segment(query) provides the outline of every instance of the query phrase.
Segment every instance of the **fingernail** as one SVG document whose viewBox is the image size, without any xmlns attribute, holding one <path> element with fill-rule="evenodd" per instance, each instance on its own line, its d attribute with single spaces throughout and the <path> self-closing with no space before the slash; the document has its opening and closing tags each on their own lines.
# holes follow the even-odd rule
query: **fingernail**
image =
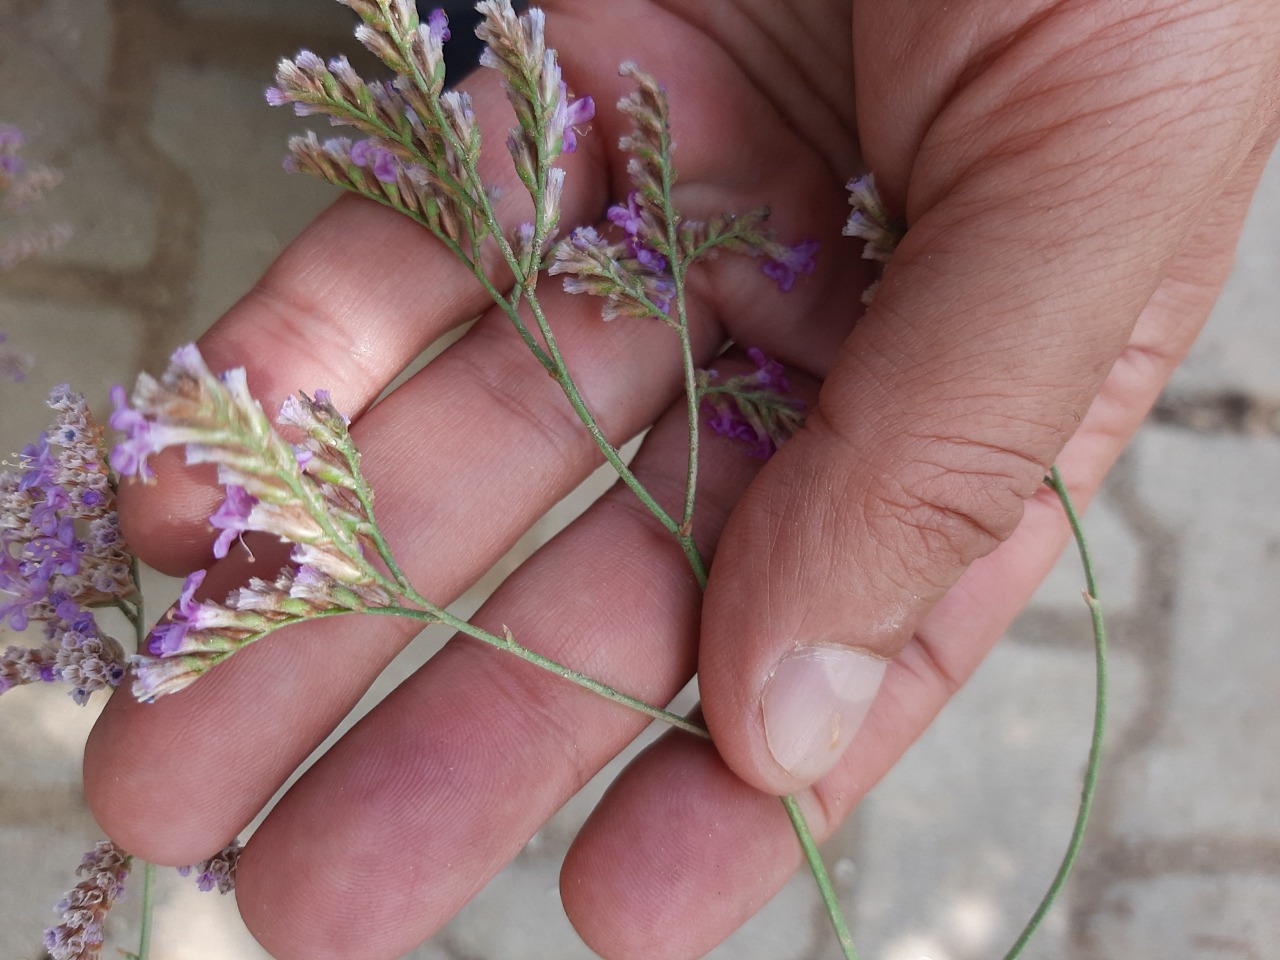
<svg viewBox="0 0 1280 960">
<path fill-rule="evenodd" d="M 793 776 L 807 782 L 819 778 L 833 766 L 861 725 L 883 679 L 887 662 L 864 652 L 844 648 L 810 647 L 795 652 L 783 659 L 767 682 L 762 698 L 762 710 L 767 744 L 776 762 Z"/>
</svg>

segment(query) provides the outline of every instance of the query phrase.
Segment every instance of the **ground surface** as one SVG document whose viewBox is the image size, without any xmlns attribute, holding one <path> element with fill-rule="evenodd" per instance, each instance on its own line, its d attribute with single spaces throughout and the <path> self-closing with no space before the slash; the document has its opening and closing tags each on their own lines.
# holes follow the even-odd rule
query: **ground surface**
<svg viewBox="0 0 1280 960">
<path fill-rule="evenodd" d="M 1096 822 L 1069 890 L 1029 956 L 1059 960 L 1165 957 L 1193 960 L 1260 960 L 1280 956 L 1280 583 L 1280 322 L 1280 164 L 1272 163 L 1249 221 L 1232 280 L 1202 340 L 1088 515 L 1113 623 L 1115 704 Z M 331 197 L 321 185 L 277 172 L 281 145 L 294 120 L 262 106 L 260 93 L 278 55 L 305 45 L 329 52 L 349 45 L 345 10 L 323 0 L 0 0 L 0 120 L 21 124 L 34 144 L 30 152 L 67 175 L 44 213 L 74 226 L 75 238 L 57 253 L 0 276 L 0 328 L 38 360 L 25 387 L 0 386 L 0 449 L 14 451 L 44 425 L 40 398 L 50 384 L 71 380 L 101 403 L 108 385 L 143 367 L 156 370 L 172 346 L 192 338 L 242 293 L 285 242 Z M 1074 565 L 1064 562 L 956 703 L 826 847 L 864 956 L 878 960 L 973 960 L 998 957 L 1053 871 L 1071 817 L 1091 706 L 1091 657 Z M 74 864 L 99 834 L 82 805 L 78 777 L 80 747 L 96 707 L 76 711 L 60 692 L 26 689 L 0 698 L 0 957 L 29 959 Z M 417 960 L 587 958 L 556 904 L 556 874 L 565 843 L 591 803 L 588 796 L 572 802 L 442 934 L 410 955 Z M 263 955 L 242 930 L 232 903 L 167 882 L 161 891 L 157 956 L 169 960 L 250 960 Z M 806 877 L 798 877 L 741 933 L 712 956 L 745 960 L 796 960 L 835 956 Z M 124 912 L 113 932 L 126 936 L 134 920 Z"/>
</svg>

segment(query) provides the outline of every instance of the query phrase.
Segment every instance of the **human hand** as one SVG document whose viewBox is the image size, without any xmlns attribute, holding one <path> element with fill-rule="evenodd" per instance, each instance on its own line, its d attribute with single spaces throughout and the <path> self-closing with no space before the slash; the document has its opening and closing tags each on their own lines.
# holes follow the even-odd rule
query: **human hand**
<svg viewBox="0 0 1280 960">
<path fill-rule="evenodd" d="M 240 902 L 254 931 L 280 956 L 395 956 L 443 921 L 581 781 L 635 732 L 636 720 L 492 653 L 458 641 L 382 706 L 294 788 L 254 837 L 242 860 Z M 782 235 L 825 240 L 818 275 L 784 298 L 763 291 L 753 265 L 723 261 L 699 289 L 699 350 L 704 359 L 727 334 L 821 378 L 853 321 L 863 277 L 832 235 L 840 220 L 838 184 L 853 168 L 846 48 L 833 43 L 832 10 L 808 5 L 785 25 L 802 33 L 810 16 L 817 40 L 768 34 L 731 19 L 719 6 L 701 11 L 715 40 L 645 4 L 554 5 L 550 34 L 562 51 L 571 85 L 605 103 L 622 86 L 612 74 L 619 60 L 634 56 L 669 85 L 684 189 L 681 205 L 693 215 L 771 202 Z M 350 640 L 351 620 L 264 640 L 182 696 L 145 708 L 115 698 L 92 744 L 87 768 L 94 809 L 113 836 L 142 856 L 175 863 L 203 857 L 241 827 L 330 728 L 406 638 L 378 620 Z M 489 315 L 438 362 L 357 422 L 370 476 L 380 493 L 380 514 L 412 576 L 436 600 L 455 596 L 595 461 L 556 391 L 499 318 Z M 731 778 L 710 749 L 670 739 L 636 765 L 595 816 L 566 864 L 565 904 L 592 946 L 608 955 L 696 955 L 734 926 L 795 864 L 790 832 L 775 803 L 763 801 Z M 267 407 L 298 386 L 328 386 L 343 409 L 363 408 L 426 341 L 475 312 L 482 302 L 466 277 L 412 225 L 349 201 L 335 208 L 291 249 L 259 288 L 201 342 L 216 366 L 245 365 Z M 681 571 L 680 553 L 629 508 L 628 493 L 611 497 L 522 569 L 482 611 L 481 623 L 512 623 L 522 640 L 643 696 L 660 701 L 692 666 L 697 589 Z M 982 254 L 966 235 L 959 250 L 909 241 L 864 329 L 861 326 L 835 366 L 871 368 L 874 386 L 832 379 L 809 433 L 782 451 L 746 505 L 804 476 L 787 468 L 841 468 L 833 393 L 873 389 L 895 415 L 858 426 L 878 440 L 847 476 L 894 459 L 892 424 L 958 398 L 924 396 L 913 366 L 886 383 L 883 366 L 910 358 L 935 371 L 954 360 L 947 334 L 972 331 L 977 377 L 984 337 L 998 339 L 1004 381 L 1026 351 L 963 305 L 935 346 L 914 349 L 937 312 L 911 303 L 908 269 L 944 252 L 967 271 L 945 288 L 977 298 L 1004 287 L 963 258 Z M 553 298 L 555 323 L 589 401 L 616 440 L 659 415 L 679 389 L 666 330 L 596 322 L 596 304 Z M 731 593 L 735 554 L 721 553 L 704 624 L 704 693 L 723 748 L 743 775 L 777 788 L 777 771 L 752 771 L 752 733 L 740 721 L 759 718 L 746 673 L 715 672 L 737 600 L 772 597 L 771 621 L 749 618 L 743 667 L 780 655 L 778 574 L 771 588 Z M 885 695 L 846 765 L 809 798 L 812 812 L 836 816 L 898 752 L 940 704 L 942 691 L 918 670 L 928 646 L 919 638 L 890 671 Z M 974 590 L 949 595 L 916 636 L 955 632 L 941 667 L 971 666 L 1056 548 L 1020 535 Z M 203 519 L 221 495 L 171 466 L 142 515 L 138 506 L 128 534 L 146 557 L 177 573 L 205 563 L 210 538 Z M 599 217 L 609 199 L 605 176 L 622 179 L 606 111 L 572 161 L 565 224 Z M 938 186 L 916 214 L 905 180 L 915 147 L 879 160 L 865 103 L 861 122 L 872 167 L 926 229 L 962 200 L 972 215 L 981 207 Z M 706 500 L 699 512 L 704 551 L 752 466 L 736 450 L 709 443 Z M 677 486 L 682 475 L 680 419 L 648 440 L 640 468 L 655 487 Z M 814 611 L 835 620 L 841 600 L 809 565 L 790 584 L 813 592 Z M 711 875 L 740 875 L 731 865 L 756 861 L 736 890 L 712 905 L 688 891 L 704 891 Z M 809 80 L 785 72 L 768 55 L 809 41 L 825 52 L 802 63 Z M 841 544 L 838 565 L 864 558 L 868 545 L 911 561 L 900 532 L 881 542 Z M 506 126 L 500 93 L 478 80 L 477 100 L 495 133 Z M 1110 455 L 1096 431 L 1093 448 L 1066 462 L 1083 481 Z M 886 604 L 883 587 L 852 576 L 857 602 Z M 1071 386 L 1079 370 L 1027 372 Z M 751 514 L 738 517 L 730 536 L 751 536 Z M 774 539 L 775 549 L 803 550 L 794 535 Z M 770 103 L 795 111 L 783 125 Z M 573 606 L 565 605 L 563 583 L 574 583 Z M 1017 234 L 1020 252 L 1039 234 Z M 866 534 L 868 522 L 854 516 L 851 529 Z"/>
</svg>

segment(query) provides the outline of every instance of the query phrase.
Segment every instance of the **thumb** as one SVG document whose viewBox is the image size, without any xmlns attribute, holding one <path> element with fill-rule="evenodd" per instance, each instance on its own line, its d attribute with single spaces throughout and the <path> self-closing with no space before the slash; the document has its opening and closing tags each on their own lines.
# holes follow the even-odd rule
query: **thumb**
<svg viewBox="0 0 1280 960">
<path fill-rule="evenodd" d="M 1209 212 L 1262 134 L 1255 104 L 1271 74 L 1267 67 L 1224 73 L 1215 51 L 1222 39 L 1191 18 L 1166 30 L 1158 52 L 1135 58 L 1135 46 L 1112 35 L 1092 50 L 1068 34 L 1058 39 L 1067 55 L 1005 56 L 971 73 L 966 87 L 938 112 L 915 157 L 900 158 L 912 177 L 904 195 L 910 227 L 869 309 L 836 357 L 806 427 L 772 459 L 735 510 L 719 546 L 705 597 L 699 670 L 704 713 L 721 754 L 736 773 L 762 790 L 793 793 L 834 766 L 866 717 L 886 668 L 920 621 L 970 564 L 1011 535 L 1046 471 L 1081 420 L 1142 312 L 1196 223 Z"/>
</svg>

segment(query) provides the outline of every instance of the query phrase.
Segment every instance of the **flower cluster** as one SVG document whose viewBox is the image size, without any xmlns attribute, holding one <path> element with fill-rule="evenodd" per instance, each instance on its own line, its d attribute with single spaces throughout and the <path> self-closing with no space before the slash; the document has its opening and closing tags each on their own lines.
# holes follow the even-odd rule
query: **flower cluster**
<svg viewBox="0 0 1280 960">
<path fill-rule="evenodd" d="M 877 189 L 873 173 L 849 180 L 846 185 L 849 195 L 849 203 L 852 208 L 842 232 L 846 236 L 858 237 L 864 240 L 863 258 L 877 262 L 883 267 L 890 259 L 905 230 L 905 224 L 891 217 L 887 211 Z M 878 280 L 864 291 L 862 298 L 864 305 L 871 305 Z"/>
<path fill-rule="evenodd" d="M 591 96 L 571 100 L 558 64 L 556 52 L 545 44 L 545 14 L 535 7 L 520 16 L 516 14 L 509 0 L 481 0 L 476 9 L 483 18 L 476 33 L 485 45 L 480 64 L 499 71 L 509 101 L 515 112 L 518 125 L 509 132 L 508 147 L 522 181 L 533 192 L 546 186 L 538 182 L 537 171 L 547 166 L 560 154 L 575 152 L 577 140 L 577 129 L 594 118 L 595 108 Z"/>
<path fill-rule="evenodd" d="M 234 891 L 236 872 L 242 845 L 235 839 L 230 844 L 213 856 L 194 865 L 178 868 L 179 874 L 185 877 L 194 873 L 198 889 L 205 892 L 216 890 L 222 895 Z"/>
<path fill-rule="evenodd" d="M 398 75 L 392 82 L 363 80 L 344 56 L 326 62 L 308 50 L 279 63 L 275 86 L 266 89 L 266 101 L 274 107 L 292 103 L 298 116 L 324 115 L 334 124 L 355 127 L 364 137 L 320 140 L 313 134 L 291 139 L 285 167 L 310 174 L 383 203 L 418 220 L 456 244 L 469 244 L 481 227 L 482 188 L 468 169 L 467 159 L 479 152 L 479 133 L 468 95 L 455 92 L 443 93 L 444 65 L 442 46 L 449 37 L 446 16 L 438 9 L 422 25 L 413 4 L 402 0 L 346 0 L 362 20 L 355 36 Z"/>
<path fill-rule="evenodd" d="M 129 406 L 120 387 L 114 388 L 111 425 L 126 435 L 111 451 L 111 464 L 122 474 L 150 480 L 149 456 L 169 446 L 185 446 L 187 463 L 213 462 L 227 495 L 209 521 L 220 533 L 214 545 L 214 557 L 224 557 L 240 534 L 253 531 L 271 534 L 292 545 L 291 564 L 271 583 L 256 578 L 229 595 L 224 603 L 194 599 L 206 573 L 198 570 L 185 580 L 180 600 L 166 621 L 154 627 L 132 663 L 135 695 L 146 701 L 181 688 L 228 655 L 278 627 L 320 614 L 357 611 L 390 604 L 385 574 L 366 557 L 378 548 L 372 516 L 372 496 L 359 473 L 359 456 L 347 432 L 347 421 L 325 394 L 292 396 L 284 403 L 279 422 L 300 431 L 303 439 L 292 444 L 279 434 L 249 391 L 243 368 L 214 376 L 193 344 L 178 349 L 161 380 L 140 374 Z"/>
<path fill-rule="evenodd" d="M 490 192 L 477 173 L 481 134 L 467 93 L 444 90 L 443 44 L 449 39 L 448 18 L 438 9 L 420 23 L 414 4 L 405 0 L 344 0 L 362 19 L 355 36 L 397 75 L 390 82 L 362 80 L 343 56 L 326 62 L 308 50 L 280 63 L 275 84 L 265 92 L 269 105 L 292 104 L 299 115 L 326 115 L 333 124 L 355 127 L 363 137 L 320 140 L 314 133 L 291 139 L 286 166 L 381 202 L 427 226 L 468 262 L 478 263 L 480 243 L 493 227 Z M 553 51 L 545 46 L 543 14 L 535 9 L 518 16 L 508 0 L 485 0 L 476 7 L 484 17 L 476 32 L 487 45 L 480 63 L 499 71 L 518 122 L 506 141 L 518 174 L 535 199 L 535 221 L 507 241 L 525 270 L 541 259 L 531 255 L 555 233 L 564 173 L 552 165 L 558 156 L 576 149 L 577 130 L 595 115 L 591 98 L 571 99 Z"/>
<path fill-rule="evenodd" d="M 756 367 L 755 371 L 721 380 L 715 369 L 698 371 L 698 381 L 702 407 L 709 428 L 718 435 L 748 444 L 750 455 L 763 459 L 767 458 L 803 424 L 805 405 L 793 395 L 782 365 L 756 348 L 749 348 L 747 354 Z"/>
<path fill-rule="evenodd" d="M 48 402 L 57 415 L 49 430 L 21 451 L 18 470 L 0 473 L 0 620 L 16 631 L 24 631 L 33 620 L 44 625 L 44 645 L 28 650 L 12 646 L 0 656 L 0 692 L 21 683 L 59 681 L 70 683 L 73 699 L 82 704 L 94 690 L 116 685 L 123 674 L 124 655 L 119 643 L 101 631 L 89 607 L 122 606 L 128 613 L 130 600 L 136 597 L 131 556 L 121 537 L 101 429 L 93 419 L 83 397 L 64 386 L 54 389 Z"/>
<path fill-rule="evenodd" d="M 43 944 L 51 960 L 95 960 L 100 956 L 103 939 L 103 924 L 110 908 L 123 894 L 132 858 L 109 841 L 102 841 L 84 857 L 76 873 L 84 878 L 54 908 L 62 913 L 62 921 L 45 932 Z"/>
<path fill-rule="evenodd" d="M 672 315 L 672 301 L 687 269 L 696 260 L 727 251 L 766 258 L 761 270 L 786 293 L 799 275 L 813 272 L 817 241 L 806 241 L 794 246 L 783 245 L 763 227 L 769 210 L 763 209 L 743 215 L 723 214 L 706 221 L 683 218 L 671 203 L 671 189 L 675 180 L 667 98 L 660 83 L 632 63 L 623 63 L 619 72 L 635 81 L 635 90 L 618 101 L 617 108 L 632 121 L 632 130 L 619 140 L 619 149 L 630 154 L 627 170 L 632 187 L 624 203 L 612 205 L 606 217 L 622 236 L 613 242 L 591 227 L 580 227 L 557 246 L 549 273 L 566 275 L 563 283 L 567 292 L 592 294 L 606 300 L 601 312 L 607 321 L 619 316 L 656 317 L 676 327 L 683 321 Z"/>
<path fill-rule="evenodd" d="M 630 234 L 624 242 L 610 242 L 593 227 L 585 226 L 574 230 L 566 240 L 557 245 L 550 274 L 566 274 L 563 284 L 568 293 L 586 293 L 603 298 L 602 317 L 607 321 L 620 316 L 654 317 L 674 325 L 677 321 L 672 316 L 672 301 L 675 295 L 675 282 L 666 270 L 667 260 L 635 234 Z M 615 223 L 614 214 L 626 208 L 612 207 L 609 218 Z"/>
</svg>

